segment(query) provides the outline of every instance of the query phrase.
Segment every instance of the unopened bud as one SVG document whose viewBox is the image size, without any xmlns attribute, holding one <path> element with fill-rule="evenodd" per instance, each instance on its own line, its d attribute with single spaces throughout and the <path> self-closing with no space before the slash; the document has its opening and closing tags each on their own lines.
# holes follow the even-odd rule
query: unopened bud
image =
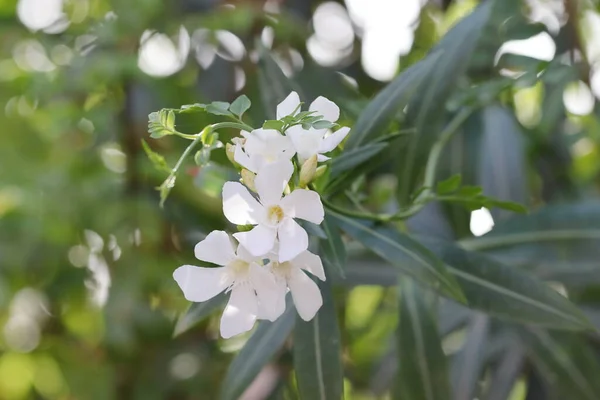
<svg viewBox="0 0 600 400">
<path fill-rule="evenodd" d="M 313 180 L 315 180 L 319 178 L 324 175 L 328 167 L 327 165 L 321 165 L 316 169 L 315 174 Z"/>
<path fill-rule="evenodd" d="M 256 175 L 250 171 L 246 169 L 242 169 L 241 171 L 241 175 L 243 183 L 249 189 L 254 192 L 256 192 L 256 189 L 254 181 L 255 181 L 255 177 Z"/>
<path fill-rule="evenodd" d="M 306 187 L 314 178 L 316 173 L 317 167 L 317 155 L 315 154 L 303 163 L 300 171 L 299 184 L 300 187 Z"/>
<path fill-rule="evenodd" d="M 255 227 L 252 225 L 237 225 L 237 230 L 240 232 L 246 232 L 251 230 Z"/>
</svg>

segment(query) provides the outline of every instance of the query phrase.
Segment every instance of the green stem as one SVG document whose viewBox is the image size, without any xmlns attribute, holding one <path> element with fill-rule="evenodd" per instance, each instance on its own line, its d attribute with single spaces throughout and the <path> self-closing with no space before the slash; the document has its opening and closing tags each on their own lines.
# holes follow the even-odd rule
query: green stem
<svg viewBox="0 0 600 400">
<path fill-rule="evenodd" d="M 196 140 L 198 137 L 198 135 L 194 135 L 186 134 L 176 131 L 174 131 L 174 134 L 180 137 L 190 140 Z"/>
<path fill-rule="evenodd" d="M 242 122 L 222 122 L 211 125 L 212 129 L 215 130 L 226 128 L 239 129 L 244 130 L 249 132 L 253 130 L 254 130 L 254 128 Z"/>
</svg>

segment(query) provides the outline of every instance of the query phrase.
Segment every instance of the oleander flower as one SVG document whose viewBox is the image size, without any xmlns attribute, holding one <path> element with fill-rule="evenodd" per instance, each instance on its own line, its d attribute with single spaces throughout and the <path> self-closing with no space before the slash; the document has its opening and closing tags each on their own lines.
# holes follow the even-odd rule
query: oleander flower
<svg viewBox="0 0 600 400">
<path fill-rule="evenodd" d="M 250 133 L 242 131 L 241 134 L 245 139 L 243 145 L 240 140 L 235 144 L 234 155 L 234 161 L 252 172 L 257 173 L 263 166 L 281 161 L 288 161 L 296 154 L 290 138 L 281 134 L 275 130 L 262 128 L 254 130 Z"/>
<path fill-rule="evenodd" d="M 200 260 L 218 265 L 221 267 L 209 268 L 187 265 L 183 265 L 174 271 L 173 276 L 181 289 L 186 299 L 193 302 L 204 302 L 224 291 L 232 293 L 220 321 L 220 332 L 222 337 L 227 338 L 234 336 L 249 330 L 254 326 L 260 308 L 262 318 L 274 320 L 280 315 L 278 308 L 281 290 L 270 270 L 262 265 L 262 259 L 251 254 L 241 244 L 235 248 L 229 235 L 223 231 L 213 231 L 203 240 L 195 246 L 195 256 Z"/>
<path fill-rule="evenodd" d="M 254 184 L 258 194 L 258 200 L 252 196 L 248 189 L 238 182 L 226 182 L 223 188 L 223 210 L 226 217 L 230 222 L 239 225 L 255 225 L 250 231 L 234 233 L 234 237 L 254 256 L 263 256 L 273 249 L 276 240 L 279 240 L 277 261 L 286 262 L 297 256 L 308 248 L 308 234 L 294 219 L 299 218 L 317 224 L 321 223 L 324 217 L 324 211 L 319 194 L 313 191 L 304 189 L 297 189 L 283 197 L 283 193 L 294 171 L 294 167 L 290 161 L 280 161 L 262 167 L 256 176 Z"/>
</svg>

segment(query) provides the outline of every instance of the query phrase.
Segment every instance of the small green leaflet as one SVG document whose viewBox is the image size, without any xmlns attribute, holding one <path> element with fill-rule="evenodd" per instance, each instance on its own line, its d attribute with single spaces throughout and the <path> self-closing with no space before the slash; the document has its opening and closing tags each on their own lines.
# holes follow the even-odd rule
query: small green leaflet
<svg viewBox="0 0 600 400">
<path fill-rule="evenodd" d="M 249 99 L 246 95 L 241 95 L 235 100 L 231 104 L 229 108 L 229 111 L 240 118 L 241 118 L 244 113 L 249 109 L 251 105 L 251 101 Z"/>
</svg>

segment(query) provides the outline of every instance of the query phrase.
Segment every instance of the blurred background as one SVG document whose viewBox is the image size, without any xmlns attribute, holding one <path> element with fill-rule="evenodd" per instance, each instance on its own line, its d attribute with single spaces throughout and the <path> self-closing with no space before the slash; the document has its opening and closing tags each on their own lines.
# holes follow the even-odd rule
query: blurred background
<svg viewBox="0 0 600 400">
<path fill-rule="evenodd" d="M 225 227 L 219 197 L 222 182 L 232 176 L 223 153 L 216 150 L 214 163 L 200 169 L 189 159 L 163 210 L 159 208 L 157 187 L 166 176 L 154 170 L 142 148 L 142 138 L 172 166 L 188 143 L 173 137 L 158 141 L 147 138 L 147 114 L 158 109 L 214 100 L 231 101 L 244 92 L 254 103 L 248 118 L 255 127 L 274 114 L 278 98 L 271 93 L 283 73 L 308 101 L 322 94 L 342 107 L 344 124 L 351 124 L 368 101 L 385 84 L 422 57 L 459 20 L 479 3 L 475 0 L 267 0 L 226 1 L 210 0 L 0 0 L 0 399 L 212 399 L 218 396 L 220 382 L 231 360 L 248 336 L 226 340 L 218 339 L 218 315 L 204 320 L 197 326 L 173 339 L 176 322 L 188 305 L 170 275 L 177 266 L 193 262 L 193 245 L 212 229 Z M 522 174 L 529 177 L 522 197 L 525 203 L 552 201 L 594 193 L 600 180 L 599 146 L 600 48 L 600 15 L 596 1 L 513 0 L 496 29 L 501 32 L 504 21 L 519 20 L 523 28 L 513 39 L 494 34 L 493 63 L 472 75 L 514 77 L 529 69 L 541 71 L 557 60 L 569 65 L 567 73 L 560 69 L 545 82 L 514 88 L 504 100 L 513 110 L 516 124 L 533 139 L 517 145 L 524 157 Z M 394 313 L 373 314 L 384 295 L 379 287 L 361 286 L 345 292 L 343 337 L 349 399 L 376 399 L 369 374 L 384 352 L 382 345 L 396 323 Z M 454 231 L 457 238 L 484 234 L 494 225 L 491 214 L 484 211 L 464 215 Z M 290 362 L 285 350 L 278 362 L 278 372 L 267 371 L 260 376 L 268 383 L 245 395 L 250 400 L 266 398 L 277 374 L 289 374 Z M 216 120 L 212 115 L 186 115 L 177 120 L 180 132 L 195 133 Z M 386 175 L 377 181 L 373 196 L 396 184 Z M 517 390 L 514 399 L 525 399 Z"/>
</svg>

